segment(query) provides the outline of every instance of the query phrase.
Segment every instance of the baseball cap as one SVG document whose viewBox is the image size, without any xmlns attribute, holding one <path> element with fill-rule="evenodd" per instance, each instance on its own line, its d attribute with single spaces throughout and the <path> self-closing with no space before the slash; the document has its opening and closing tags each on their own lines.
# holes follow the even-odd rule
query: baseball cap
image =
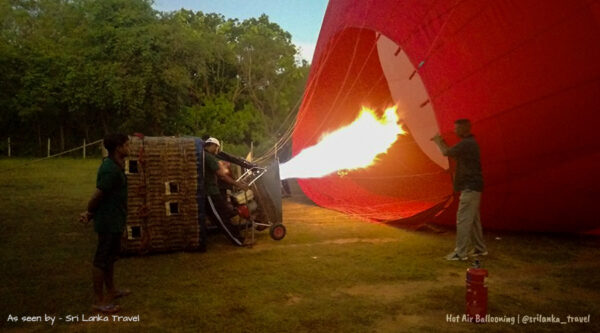
<svg viewBox="0 0 600 333">
<path fill-rule="evenodd" d="M 206 144 L 211 143 L 215 144 L 220 147 L 220 141 L 215 138 L 211 137 L 209 138 L 204 142 L 206 143 L 208 143 Z"/>
</svg>

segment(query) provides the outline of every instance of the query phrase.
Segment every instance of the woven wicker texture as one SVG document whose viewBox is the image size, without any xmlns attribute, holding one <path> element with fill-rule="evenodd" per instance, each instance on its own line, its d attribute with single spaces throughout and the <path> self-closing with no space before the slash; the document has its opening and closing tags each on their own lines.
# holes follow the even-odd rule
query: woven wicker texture
<svg viewBox="0 0 600 333">
<path fill-rule="evenodd" d="M 126 164 L 126 171 L 128 179 L 128 208 L 127 229 L 121 251 L 126 254 L 139 254 L 197 249 L 199 245 L 198 208 L 196 199 L 197 185 L 197 155 L 193 138 L 161 137 L 130 137 L 131 152 Z"/>
</svg>

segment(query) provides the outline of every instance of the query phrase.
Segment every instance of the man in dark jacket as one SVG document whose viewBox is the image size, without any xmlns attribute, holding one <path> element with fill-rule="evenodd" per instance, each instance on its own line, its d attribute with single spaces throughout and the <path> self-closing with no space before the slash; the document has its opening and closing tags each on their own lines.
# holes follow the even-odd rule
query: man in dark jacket
<svg viewBox="0 0 600 333">
<path fill-rule="evenodd" d="M 92 306 L 94 310 L 106 313 L 113 313 L 119 311 L 119 306 L 111 302 L 116 298 L 128 295 L 130 290 L 118 290 L 114 284 L 114 263 L 117 259 L 120 251 L 121 239 L 126 224 L 127 210 L 127 180 L 124 170 L 125 159 L 129 154 L 129 138 L 123 134 L 110 134 L 104 137 L 103 143 L 109 154 L 102 162 L 97 173 L 96 190 L 88 204 L 87 211 L 81 214 L 80 219 L 83 223 L 94 219 L 94 228 L 98 235 L 98 244 L 93 263 L 93 286 L 95 297 L 95 302 Z M 104 286 L 106 286 L 106 294 L 104 294 Z"/>
<path fill-rule="evenodd" d="M 443 154 L 453 158 L 457 161 L 456 172 L 454 178 L 454 190 L 460 193 L 459 205 L 457 213 L 457 234 L 455 251 L 446 256 L 446 260 L 467 260 L 469 242 L 474 247 L 470 253 L 474 256 L 487 255 L 488 253 L 483 240 L 480 218 L 480 210 L 481 194 L 483 190 L 483 180 L 481 168 L 479 147 L 474 137 L 471 133 L 471 122 L 467 119 L 459 119 L 455 121 L 455 134 L 462 140 L 452 147 L 448 147 L 444 140 L 438 134 L 431 139 L 438 145 Z"/>
</svg>

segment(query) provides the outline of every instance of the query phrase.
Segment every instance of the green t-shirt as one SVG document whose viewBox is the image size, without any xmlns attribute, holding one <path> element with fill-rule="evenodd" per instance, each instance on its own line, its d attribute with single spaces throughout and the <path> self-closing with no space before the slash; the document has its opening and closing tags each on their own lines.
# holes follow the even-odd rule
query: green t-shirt
<svg viewBox="0 0 600 333">
<path fill-rule="evenodd" d="M 219 190 L 217 184 L 217 172 L 219 169 L 219 165 L 216 157 L 210 153 L 204 152 L 205 157 L 204 170 L 204 180 L 206 195 L 211 196 L 209 195 L 214 195 L 219 194 Z"/>
<path fill-rule="evenodd" d="M 103 196 L 93 217 L 95 231 L 99 233 L 123 233 L 126 224 L 127 210 L 127 179 L 125 174 L 118 164 L 111 159 L 107 157 L 102 162 L 97 175 L 96 187 L 103 192 Z"/>
</svg>

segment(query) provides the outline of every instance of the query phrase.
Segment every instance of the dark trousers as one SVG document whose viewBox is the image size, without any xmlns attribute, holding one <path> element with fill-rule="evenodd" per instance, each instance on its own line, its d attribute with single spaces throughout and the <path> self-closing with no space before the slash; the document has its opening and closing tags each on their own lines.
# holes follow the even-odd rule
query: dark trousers
<svg viewBox="0 0 600 333">
<path fill-rule="evenodd" d="M 215 223 L 228 238 L 236 245 L 243 245 L 243 239 L 240 235 L 238 227 L 231 224 L 231 218 L 237 215 L 237 213 L 229 203 L 220 195 L 216 193 L 216 195 L 207 196 L 205 205 L 207 213 L 207 215 L 211 217 Z"/>
<path fill-rule="evenodd" d="M 122 233 L 98 233 L 98 243 L 96 251 L 93 262 L 94 266 L 105 271 L 111 267 L 118 258 L 120 253 L 121 245 L 121 239 Z"/>
</svg>

